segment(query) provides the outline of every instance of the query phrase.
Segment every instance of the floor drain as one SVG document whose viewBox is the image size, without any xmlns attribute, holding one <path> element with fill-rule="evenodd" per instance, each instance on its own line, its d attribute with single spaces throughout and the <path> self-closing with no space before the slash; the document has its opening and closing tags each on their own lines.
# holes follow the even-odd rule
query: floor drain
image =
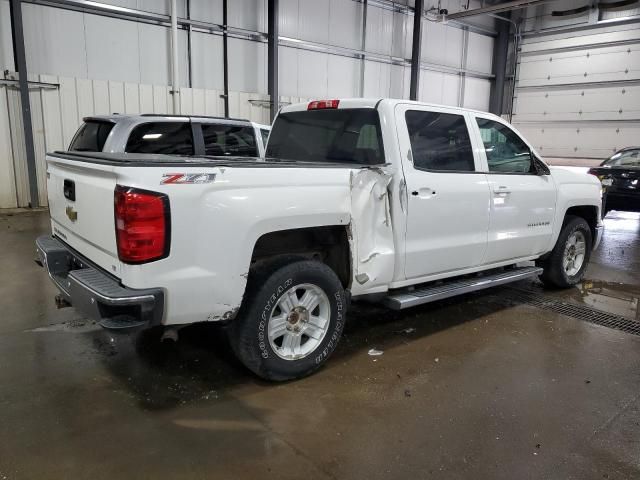
<svg viewBox="0 0 640 480">
<path fill-rule="evenodd" d="M 524 303 L 532 306 L 577 319 L 636 335 L 640 335 L 640 322 L 618 315 L 612 314 L 594 309 L 590 307 L 566 302 L 546 296 L 540 293 L 522 289 L 508 288 L 510 298 L 516 301 Z"/>
</svg>

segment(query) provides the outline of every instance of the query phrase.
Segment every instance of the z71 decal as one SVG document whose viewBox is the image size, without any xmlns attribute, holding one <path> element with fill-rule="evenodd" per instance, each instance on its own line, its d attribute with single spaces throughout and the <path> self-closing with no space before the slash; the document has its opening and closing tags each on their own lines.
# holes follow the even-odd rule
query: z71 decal
<svg viewBox="0 0 640 480">
<path fill-rule="evenodd" d="M 161 185 L 168 184 L 200 184 L 211 183 L 215 180 L 216 174 L 204 173 L 171 173 L 169 174 L 163 174 L 163 177 L 160 183 Z"/>
</svg>

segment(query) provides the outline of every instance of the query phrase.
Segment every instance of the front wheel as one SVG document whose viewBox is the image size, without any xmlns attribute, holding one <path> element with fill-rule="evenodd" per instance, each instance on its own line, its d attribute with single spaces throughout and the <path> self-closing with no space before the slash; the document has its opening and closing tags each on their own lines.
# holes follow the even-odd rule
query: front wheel
<svg viewBox="0 0 640 480">
<path fill-rule="evenodd" d="M 257 375 L 267 380 L 280 381 L 298 378 L 308 375 L 320 367 L 335 349 L 342 334 L 346 309 L 346 298 L 342 284 L 332 269 L 320 262 L 303 260 L 269 268 L 250 277 L 243 307 L 237 318 L 230 325 L 229 337 L 232 348 L 243 364 Z"/>
<path fill-rule="evenodd" d="M 545 286 L 560 288 L 569 288 L 582 280 L 590 257 L 592 245 L 592 237 L 591 230 L 587 222 L 581 217 L 570 216 L 565 219 L 564 224 L 554 248 L 548 257 L 537 264 L 545 269 L 540 277 Z"/>
</svg>

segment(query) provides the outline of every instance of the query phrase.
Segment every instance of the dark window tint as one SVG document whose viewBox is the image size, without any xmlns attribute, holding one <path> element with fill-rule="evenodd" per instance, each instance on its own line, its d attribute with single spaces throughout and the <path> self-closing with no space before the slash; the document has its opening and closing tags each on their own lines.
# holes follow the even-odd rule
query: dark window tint
<svg viewBox="0 0 640 480">
<path fill-rule="evenodd" d="M 170 154 L 181 155 L 194 155 L 191 125 L 189 122 L 153 122 L 139 125 L 133 129 L 129 137 L 125 152 L 132 153 Z"/>
<path fill-rule="evenodd" d="M 488 163 L 489 171 L 493 172 L 510 173 L 531 173 L 535 172 L 535 168 L 530 149 L 519 136 L 508 127 L 501 123 L 486 119 L 476 118 L 479 127 Z"/>
<path fill-rule="evenodd" d="M 102 151 L 107 138 L 114 124 L 110 122 L 94 121 L 86 121 L 79 129 L 75 135 L 69 147 L 69 151 L 77 151 L 98 152 Z"/>
<path fill-rule="evenodd" d="M 314 162 L 351 163 L 370 165 L 384 163 L 384 156 L 378 112 L 372 109 L 328 109 L 285 113 L 278 116 L 272 128 L 267 148 L 266 156 L 280 159 Z"/>
<path fill-rule="evenodd" d="M 205 154 L 213 156 L 241 156 L 254 157 L 259 156 L 256 144 L 254 129 L 250 126 L 236 126 L 213 124 L 201 124 L 204 140 Z"/>
<path fill-rule="evenodd" d="M 266 129 L 260 129 L 260 132 L 262 137 L 263 145 L 266 147 L 269 135 L 270 130 Z"/>
<path fill-rule="evenodd" d="M 475 171 L 473 153 L 468 131 L 464 117 L 460 115 L 422 111 L 407 111 L 405 116 L 411 145 L 414 167 L 420 169 L 443 171 Z"/>
</svg>

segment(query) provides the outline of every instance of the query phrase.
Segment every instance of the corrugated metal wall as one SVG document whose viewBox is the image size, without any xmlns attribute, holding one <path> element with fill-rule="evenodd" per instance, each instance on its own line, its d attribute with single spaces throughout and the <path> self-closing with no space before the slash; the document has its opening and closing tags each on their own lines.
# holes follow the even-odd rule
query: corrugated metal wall
<svg viewBox="0 0 640 480">
<path fill-rule="evenodd" d="M 581 16 L 553 17 L 551 11 L 572 7 L 566 2 L 557 2 L 529 11 L 526 27 L 529 32 L 522 44 L 515 96 L 513 122 L 536 146 L 543 155 L 553 157 L 593 158 L 598 159 L 605 158 L 621 147 L 640 144 L 640 23 L 612 26 L 598 24 L 593 11 Z M 552 29 L 560 26 L 578 28 L 554 34 Z"/>
<path fill-rule="evenodd" d="M 180 112 L 173 112 L 170 87 L 162 86 L 44 75 L 30 77 L 30 82 L 41 82 L 43 86 L 34 86 L 30 91 L 40 204 L 45 207 L 47 203 L 45 173 L 45 152 L 66 149 L 84 116 L 114 113 L 171 113 L 220 116 L 225 113 L 219 90 L 180 88 Z M 0 169 L 3 173 L 0 177 L 0 208 L 26 207 L 29 202 L 29 194 L 19 93 L 15 87 L 1 85 L 0 90 Z M 264 124 L 269 124 L 268 95 L 242 92 L 230 92 L 230 116 L 250 119 Z M 307 100 L 299 97 L 281 97 L 281 101 L 291 103 Z M 257 104 L 248 100 L 262 100 L 264 106 Z"/>
<path fill-rule="evenodd" d="M 44 186 L 44 152 L 66 148 L 84 116 L 93 114 L 124 113 L 173 113 L 170 92 L 170 29 L 164 26 L 25 2 L 23 8 L 26 56 L 31 81 L 54 84 L 52 88 L 32 88 L 31 98 L 41 205 L 47 204 Z M 404 62 L 411 56 L 412 26 L 413 18 L 401 2 L 369 1 L 367 14 L 365 51 L 375 55 L 364 62 L 353 53 L 361 51 L 363 34 L 362 3 L 350 0 L 280 0 L 280 90 L 282 102 L 295 102 L 314 97 L 385 97 L 408 98 L 410 69 Z M 492 37 L 424 20 L 420 100 L 488 110 L 493 41 Z M 189 63 L 187 30 L 179 29 L 180 114 L 224 115 L 220 96 L 223 89 L 222 36 L 206 31 L 192 31 L 191 36 L 191 54 Z M 269 124 L 268 109 L 248 100 L 267 100 L 267 62 L 266 43 L 260 39 L 229 38 L 230 114 Z M 27 206 L 28 194 L 21 112 L 18 91 L 12 86 L 0 86 L 0 167 L 4 173 L 0 178 L 0 208 Z M 260 32 L 266 32 L 267 0 L 229 0 L 229 26 Z M 12 51 L 8 0 L 0 0 L 0 69 L 14 70 Z M 222 24 L 222 0 L 190 0 L 190 18 Z M 168 15 L 170 2 L 166 0 L 100 0 L 104 3 Z M 459 0 L 441 0 L 442 7 L 453 11 L 461 6 Z M 186 0 L 178 0 L 179 17 L 186 17 Z M 478 20 L 481 27 L 492 29 L 493 19 Z M 315 43 L 302 49 L 299 40 Z M 471 0 L 470 8 L 478 7 L 481 0 Z"/>
</svg>

